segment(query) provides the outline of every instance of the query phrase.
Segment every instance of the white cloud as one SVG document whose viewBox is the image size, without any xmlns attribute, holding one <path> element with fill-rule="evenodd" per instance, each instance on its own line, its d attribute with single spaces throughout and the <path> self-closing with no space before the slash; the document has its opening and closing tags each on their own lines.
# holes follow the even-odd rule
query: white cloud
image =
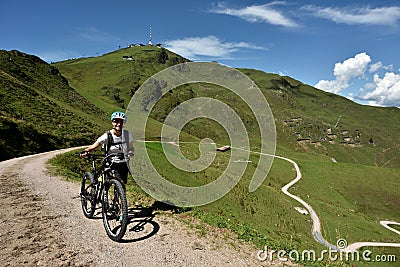
<svg viewBox="0 0 400 267">
<path fill-rule="evenodd" d="M 325 91 L 330 92 L 337 94 L 341 92 L 343 90 L 349 86 L 346 84 L 342 84 L 340 81 L 336 80 L 320 80 L 314 87 Z"/>
<path fill-rule="evenodd" d="M 372 73 L 376 72 L 381 69 L 392 71 L 393 71 L 393 64 L 387 65 L 382 65 L 384 64 L 380 61 L 379 61 L 375 63 L 370 65 L 369 72 Z"/>
<path fill-rule="evenodd" d="M 342 23 L 352 25 L 357 24 L 376 25 L 380 25 L 395 26 L 400 19 L 400 7 L 394 6 L 375 8 L 360 8 L 354 9 L 336 8 L 332 8 L 328 7 L 326 8 L 320 7 L 313 5 L 302 6 L 302 9 L 313 12 L 313 15 L 326 19 L 329 19 L 337 23 Z"/>
<path fill-rule="evenodd" d="M 277 1 L 262 5 L 255 5 L 249 6 L 239 9 L 228 8 L 223 3 L 219 3 L 218 7 L 210 12 L 221 14 L 225 14 L 241 18 L 245 20 L 253 23 L 258 22 L 263 22 L 275 25 L 283 26 L 289 28 L 298 27 L 299 25 L 294 21 L 277 10 L 273 9 L 272 6 L 277 5 L 282 5 L 286 3 L 283 1 Z"/>
<path fill-rule="evenodd" d="M 375 101 L 368 101 L 368 103 L 366 103 L 370 106 L 374 106 L 381 107 L 383 106 L 379 104 Z"/>
<path fill-rule="evenodd" d="M 181 39 L 173 40 L 168 41 L 164 42 L 164 46 L 168 49 L 187 58 L 194 60 L 200 57 L 213 57 L 217 58 L 228 57 L 232 53 L 236 52 L 242 49 L 251 49 L 266 50 L 265 48 L 257 46 L 244 42 L 223 42 L 218 38 L 214 36 L 208 36 L 206 37 L 189 37 Z"/>
<path fill-rule="evenodd" d="M 339 62 L 335 64 L 334 71 L 335 80 L 321 80 L 314 86 L 317 88 L 330 92 L 338 94 L 345 89 L 349 87 L 349 83 L 352 79 L 362 77 L 366 71 L 367 67 L 371 60 L 370 56 L 364 52 L 356 55 L 354 58 L 350 58 L 342 62 L 343 63 Z"/>
<path fill-rule="evenodd" d="M 369 72 L 372 73 L 377 71 L 382 68 L 383 65 L 381 61 L 378 62 L 370 65 Z"/>
<path fill-rule="evenodd" d="M 386 72 L 383 78 L 380 78 L 378 74 L 375 74 L 373 83 L 370 83 L 365 86 L 369 89 L 372 88 L 374 90 L 365 92 L 367 90 L 360 90 L 360 94 L 358 98 L 363 100 L 367 100 L 375 105 L 390 106 L 395 106 L 400 107 L 400 75 L 392 72 Z"/>
</svg>

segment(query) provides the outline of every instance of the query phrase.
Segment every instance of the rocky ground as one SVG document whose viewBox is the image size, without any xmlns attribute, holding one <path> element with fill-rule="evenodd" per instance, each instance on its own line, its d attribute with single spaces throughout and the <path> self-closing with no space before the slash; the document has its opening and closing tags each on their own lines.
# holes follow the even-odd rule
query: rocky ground
<svg viewBox="0 0 400 267">
<path fill-rule="evenodd" d="M 193 266 L 265 266 L 267 262 L 261 262 L 257 258 L 257 249 L 247 244 L 234 241 L 227 242 L 226 235 L 211 231 L 203 236 L 199 236 L 194 230 L 175 218 L 174 214 L 158 214 L 149 210 L 131 209 L 130 214 L 134 217 L 129 224 L 123 242 L 117 243 L 110 240 L 107 236 L 103 227 L 100 213 L 90 220 L 83 216 L 80 205 L 79 192 L 79 184 L 69 182 L 48 173 L 46 162 L 60 151 L 43 154 L 0 162 L 0 266 L 7 266 Z M 271 266 L 280 264 L 268 262 Z"/>
</svg>

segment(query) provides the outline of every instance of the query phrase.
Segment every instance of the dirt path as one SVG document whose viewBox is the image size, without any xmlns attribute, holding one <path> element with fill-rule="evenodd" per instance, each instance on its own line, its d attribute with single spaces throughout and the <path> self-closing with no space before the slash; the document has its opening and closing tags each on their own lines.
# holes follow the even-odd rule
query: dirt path
<svg viewBox="0 0 400 267">
<path fill-rule="evenodd" d="M 355 251 L 363 247 L 400 247 L 400 243 L 374 242 L 357 242 L 349 244 L 343 239 L 339 239 L 338 242 L 341 240 L 345 242 L 342 247 L 338 246 L 340 244 L 330 244 L 323 236 L 321 232 L 321 223 L 319 218 L 317 214 L 311 206 L 306 202 L 299 197 L 288 192 L 289 188 L 299 181 L 302 177 L 300 169 L 296 162 L 290 159 L 283 157 L 274 155 L 274 157 L 285 160 L 293 164 L 296 171 L 296 177 L 292 181 L 287 184 L 281 189 L 283 193 L 301 203 L 307 210 L 311 217 L 313 224 L 312 232 L 314 239 L 322 245 L 326 247 L 334 250 L 343 249 L 346 251 Z M 400 225 L 400 223 L 393 221 L 381 221 L 380 224 L 389 230 L 394 232 L 400 235 L 400 232 L 393 228 L 388 225 Z"/>
<path fill-rule="evenodd" d="M 128 230 L 123 243 L 112 242 L 107 236 L 102 225 L 101 215 L 97 215 L 97 219 L 88 220 L 84 217 L 81 210 L 79 196 L 79 185 L 64 181 L 59 177 L 55 177 L 49 174 L 46 169 L 46 160 L 61 152 L 57 151 L 27 157 L 0 162 L 0 266 L 7 266 L 190 266 L 265 266 L 266 262 L 260 263 L 256 257 L 257 249 L 243 244 L 231 245 L 221 236 L 210 233 L 203 237 L 199 237 L 196 233 L 177 220 L 170 216 L 148 213 L 134 219 L 128 226 Z"/>
</svg>

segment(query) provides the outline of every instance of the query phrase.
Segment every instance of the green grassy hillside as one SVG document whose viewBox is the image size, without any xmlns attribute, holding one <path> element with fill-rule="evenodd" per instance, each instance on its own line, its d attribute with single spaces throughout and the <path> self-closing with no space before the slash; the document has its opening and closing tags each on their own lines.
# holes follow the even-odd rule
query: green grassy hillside
<svg viewBox="0 0 400 267">
<path fill-rule="evenodd" d="M 349 242 L 366 241 L 399 242 L 399 238 L 378 224 L 382 219 L 400 220 L 397 208 L 400 197 L 398 190 L 400 177 L 400 125 L 400 110 L 396 108 L 384 108 L 359 105 L 345 98 L 316 89 L 291 78 L 249 69 L 239 69 L 256 83 L 267 99 L 274 115 L 277 129 L 277 154 L 286 156 L 297 161 L 303 173 L 303 179 L 290 190 L 314 206 L 322 221 L 323 234 L 329 242 L 335 243 L 338 238 L 346 238 Z M 281 187 L 293 179 L 295 174 L 290 163 L 276 159 L 264 184 L 254 193 L 249 194 L 247 189 L 258 160 L 257 155 L 251 155 L 252 163 L 248 165 L 245 176 L 233 190 L 221 199 L 208 205 L 192 209 L 188 213 L 200 218 L 204 222 L 219 227 L 231 229 L 241 238 L 252 241 L 260 248 L 267 245 L 275 249 L 324 249 L 311 237 L 309 216 L 300 214 L 293 208 L 301 205 L 287 197 L 280 191 Z M 148 77 L 173 63 L 160 64 L 158 60 L 161 50 L 155 47 L 135 47 L 121 50 L 97 58 L 73 60 L 55 64 L 80 93 L 105 110 L 116 106 L 126 107 L 130 97 Z M 212 97 L 230 105 L 241 117 L 249 134 L 251 149 L 257 151 L 260 146 L 258 126 L 250 109 L 235 95 L 226 89 L 214 85 L 197 83 L 179 87 L 164 96 L 152 110 L 147 140 L 159 140 L 161 124 L 172 109 L 186 100 L 196 97 Z M 161 144 L 149 143 L 147 148 L 153 164 L 165 178 L 177 184 L 191 186 L 209 183 L 218 177 L 226 167 L 230 154 L 219 155 L 210 167 L 203 171 L 191 174 L 177 169 L 169 163 L 163 154 Z M 228 136 L 223 128 L 211 120 L 197 119 L 188 123 L 182 130 L 195 137 L 190 140 L 198 140 L 206 137 L 211 138 L 219 144 L 229 144 Z M 184 155 L 192 159 L 199 157 L 197 144 L 180 145 Z M 128 187 L 134 198 L 146 195 L 135 184 Z M 373 253 L 399 253 L 396 249 L 376 248 Z M 122 60 L 124 55 L 132 55 L 135 61 Z M 201 233 L 206 228 L 196 226 Z M 167 51 L 169 57 L 177 56 Z M 111 90 L 119 95 L 109 94 Z M 139 169 L 140 162 L 134 162 Z M 175 62 L 184 62 L 183 58 Z"/>
<path fill-rule="evenodd" d="M 162 48 L 146 46 L 126 48 L 94 58 L 86 58 L 70 60 L 56 63 L 55 65 L 68 80 L 73 88 L 98 107 L 104 110 L 111 111 L 118 107 L 122 109 L 126 108 L 133 94 L 140 86 L 145 81 L 154 74 L 166 67 L 180 63 L 186 62 L 187 60 Z"/>
<path fill-rule="evenodd" d="M 291 78 L 249 69 L 239 69 L 245 74 L 252 79 L 263 92 L 273 112 L 277 129 L 278 149 L 317 153 L 329 156 L 339 162 L 355 163 L 396 168 L 400 168 L 400 109 L 364 106 L 355 103 L 343 97 L 325 92 L 304 84 Z M 126 108 L 132 96 L 142 83 L 155 73 L 171 65 L 187 61 L 180 56 L 158 47 L 145 46 L 122 49 L 96 58 L 78 59 L 61 62 L 54 64 L 78 92 L 98 107 L 110 112 L 117 106 L 121 108 Z M 153 111 L 152 118 L 161 122 L 172 109 L 180 103 L 191 98 L 203 96 L 216 98 L 233 107 L 244 119 L 248 132 L 254 136 L 258 136 L 258 127 L 250 111 L 243 102 L 228 90 L 208 85 L 191 84 L 176 89 L 162 98 Z M 224 136 L 223 129 L 210 122 L 209 127 L 203 128 L 204 124 L 194 122 L 184 129 L 199 137 L 211 137 Z M 160 56 L 163 52 L 168 55 L 167 60 L 160 62 Z M 259 143 L 255 142 L 253 147 L 260 147 Z M 134 60 L 126 60 L 127 57 Z"/>
<path fill-rule="evenodd" d="M 267 99 L 274 115 L 277 133 L 277 154 L 293 159 L 298 163 L 303 174 L 302 180 L 289 190 L 312 205 L 321 219 L 324 237 L 333 244 L 339 238 L 346 238 L 349 242 L 366 241 L 400 242 L 400 238 L 381 226 L 378 220 L 389 220 L 400 221 L 399 207 L 400 157 L 400 109 L 363 106 L 342 97 L 319 90 L 291 78 L 249 69 L 239 69 L 255 82 Z M 144 81 L 157 72 L 170 66 L 187 60 L 167 50 L 151 46 L 144 46 L 121 49 L 98 57 L 73 59 L 49 65 L 37 59 L 15 51 L 5 52 L 1 59 L 0 74 L 2 101 L 1 116 L 2 122 L 0 147 L 11 153 L 14 149 L 18 155 L 76 144 L 90 143 L 109 126 L 108 115 L 116 109 L 126 108 L 132 96 Z M 262 186 L 253 193 L 248 192 L 249 183 L 257 166 L 258 154 L 252 154 L 244 176 L 233 190 L 216 202 L 186 211 L 183 216 L 192 215 L 211 225 L 232 230 L 240 238 L 252 241 L 261 250 L 265 244 L 272 249 L 324 249 L 311 237 L 311 223 L 309 215 L 302 215 L 294 208 L 301 205 L 281 192 L 281 188 L 295 177 L 293 166 L 285 161 L 276 158 L 268 175 Z M 146 134 L 147 140 L 160 140 L 162 123 L 171 110 L 184 101 L 196 97 L 210 97 L 228 104 L 240 115 L 249 134 L 251 150 L 258 151 L 260 146 L 259 130 L 253 114 L 243 101 L 226 89 L 205 83 L 197 83 L 179 87 L 166 94 L 153 109 Z M 167 179 L 181 185 L 192 186 L 206 184 L 216 179 L 226 169 L 230 153 L 218 153 L 211 166 L 201 172 L 189 173 L 175 168 L 164 155 L 162 146 L 158 143 L 148 143 L 146 147 L 156 169 Z M 181 140 L 197 141 L 207 137 L 214 139 L 218 144 L 229 144 L 228 136 L 223 127 L 208 119 L 196 119 L 184 126 Z M 81 173 L 90 166 L 72 152 L 56 158 L 53 163 L 70 176 L 79 179 Z M 131 179 L 127 188 L 130 200 L 149 205 L 153 202 Z M 180 145 L 183 155 L 194 160 L 199 157 L 198 143 L 189 143 Z M 399 250 L 376 248 L 373 253 L 399 254 Z M 196 225 L 200 233 L 207 230 L 204 226 Z M 132 161 L 136 168 L 142 167 L 137 159 Z M 18 64 L 10 63 L 18 60 Z"/>
<path fill-rule="evenodd" d="M 36 57 L 16 51 L 6 51 L 0 50 L 0 129 L 0 160 L 67 147 L 88 144 L 104 127 L 104 121 L 92 119 L 107 113 L 97 108 L 68 85 L 68 81 L 63 77 L 57 69 Z"/>
<path fill-rule="evenodd" d="M 278 145 L 301 152 L 311 152 L 323 154 L 333 158 L 340 162 L 357 163 L 369 165 L 400 168 L 400 158 L 400 109 L 394 107 L 389 108 L 366 106 L 360 105 L 340 96 L 322 91 L 300 82 L 291 78 L 254 70 L 241 70 L 247 75 L 263 90 L 275 116 L 278 135 Z"/>
</svg>

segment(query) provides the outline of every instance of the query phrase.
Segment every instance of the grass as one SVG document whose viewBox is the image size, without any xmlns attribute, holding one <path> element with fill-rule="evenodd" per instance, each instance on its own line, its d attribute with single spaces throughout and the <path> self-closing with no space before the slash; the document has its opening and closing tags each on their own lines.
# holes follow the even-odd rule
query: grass
<svg viewBox="0 0 400 267">
<path fill-rule="evenodd" d="M 183 62 L 187 60 L 168 51 L 169 61 L 165 64 L 155 64 L 156 59 L 162 50 L 159 47 L 138 47 L 121 49 L 114 52 L 106 54 L 100 57 L 81 59 L 74 59 L 56 63 L 55 66 L 71 81 L 71 85 L 82 95 L 98 107 L 109 112 L 113 111 L 116 104 L 122 108 L 127 108 L 132 95 L 144 81 L 157 72 L 163 69 L 173 62 Z M 130 61 L 123 61 L 122 57 L 127 55 L 132 57 L 136 60 Z"/>
<path fill-rule="evenodd" d="M 400 242 L 400 237 L 395 236 L 379 224 L 379 220 L 400 220 L 396 212 L 399 198 L 398 186 L 400 173 L 398 169 L 385 169 L 376 167 L 332 162 L 325 156 L 282 151 L 285 156 L 292 157 L 297 161 L 303 174 L 303 179 L 289 190 L 299 196 L 312 205 L 321 219 L 324 237 L 334 245 L 339 238 L 345 238 L 349 243 L 361 241 Z M 213 203 L 187 210 L 184 214 L 198 218 L 202 222 L 215 227 L 227 229 L 236 234 L 238 238 L 252 242 L 261 250 L 265 245 L 273 249 L 298 250 L 313 249 L 320 252 L 323 248 L 311 236 L 311 222 L 309 216 L 300 214 L 293 208 L 301 205 L 283 194 L 280 189 L 294 178 L 295 174 L 291 164 L 285 161 L 276 159 L 263 185 L 253 193 L 247 192 L 250 179 L 256 167 L 253 163 L 249 164 L 244 176 L 236 186 L 226 195 Z M 166 160 L 162 153 L 162 146 L 157 143 L 148 143 L 147 148 L 153 163 L 163 176 L 175 183 L 187 186 L 197 186 L 211 181 L 220 175 L 221 170 L 217 163 L 225 165 L 228 155 L 220 154 L 215 162 L 204 171 L 197 173 L 188 173 L 172 167 Z M 149 203 L 153 201 L 135 184 L 130 181 L 128 189 L 133 202 L 136 196 L 139 202 Z M 396 254 L 399 250 L 387 248 L 367 248 L 372 250 L 374 254 Z M 182 151 L 191 152 L 194 156 L 199 150 L 193 145 L 185 144 Z M 60 158 L 67 157 L 61 155 L 57 161 L 70 163 L 63 168 L 70 168 L 75 161 L 70 159 L 66 160 Z M 257 155 L 251 155 L 251 161 L 255 163 L 258 159 Z M 202 227 L 197 225 L 199 232 L 206 231 Z"/>
<path fill-rule="evenodd" d="M 317 90 L 290 78 L 254 70 L 242 69 L 261 89 L 268 101 L 274 114 L 278 141 L 277 154 L 291 158 L 298 162 L 303 172 L 303 179 L 291 189 L 292 193 L 299 195 L 313 206 L 321 218 L 324 236 L 334 244 L 339 237 L 344 237 L 350 242 L 361 241 L 368 230 L 372 231 L 371 238 L 379 240 L 394 240 L 391 234 L 377 223 L 378 218 L 395 214 L 396 201 L 400 193 L 376 186 L 377 177 L 385 177 L 385 182 L 395 188 L 399 173 L 398 169 L 380 168 L 374 166 L 398 167 L 395 159 L 399 151 L 394 144 L 400 142 L 398 135 L 399 129 L 395 121 L 399 119 L 399 112 L 395 110 L 361 106 L 341 97 Z M 300 214 L 293 208 L 301 205 L 284 195 L 280 188 L 295 178 L 295 173 L 290 163 L 276 159 L 263 185 L 253 193 L 248 193 L 248 187 L 258 161 L 258 155 L 252 155 L 244 176 L 230 192 L 215 202 L 188 210 L 185 214 L 200 219 L 203 223 L 232 231 L 241 239 L 253 242 L 260 250 L 265 245 L 275 249 L 324 249 L 311 236 L 311 222 L 309 216 Z M 146 133 L 146 140 L 159 140 L 161 124 L 166 116 L 176 106 L 193 97 L 211 97 L 229 104 L 244 119 L 246 128 L 250 136 L 251 147 L 255 150 L 260 146 L 259 131 L 250 110 L 237 96 L 225 89 L 206 84 L 192 84 L 173 90 L 162 98 L 153 109 L 151 124 L 152 129 Z M 158 143 L 148 143 L 146 147 L 153 165 L 162 176 L 173 183 L 184 186 L 200 186 L 215 180 L 225 169 L 230 154 L 219 154 L 208 168 L 200 172 L 192 173 L 183 171 L 174 167 L 163 154 L 164 148 Z M 229 139 L 224 129 L 210 120 L 199 119 L 189 122 L 184 128 L 184 132 L 197 138 L 185 137 L 193 141 L 208 137 L 220 144 L 229 144 Z M 332 142 L 324 141 L 313 144 L 309 142 L 301 143 L 297 141 L 296 132 L 300 132 L 299 136 L 315 138 L 326 136 L 329 127 L 338 137 Z M 192 160 L 199 158 L 199 150 L 196 144 L 182 144 L 181 149 L 183 154 Z M 344 140 L 342 130 L 347 130 L 353 139 L 358 136 L 361 145 L 338 144 Z M 87 84 L 93 87 L 93 94 L 99 95 L 98 85 L 91 83 L 90 75 L 80 86 Z M 144 178 L 147 174 L 142 166 L 139 156 L 134 163 Z M 74 69 L 60 63 L 59 67 L 67 73 Z M 113 59 L 102 56 L 102 60 L 117 60 L 122 54 L 115 53 Z M 129 77 L 138 85 L 145 80 L 134 76 Z M 300 117 L 300 122 L 292 124 L 284 121 Z M 106 81 L 108 85 L 114 86 L 118 83 L 114 78 Z M 333 128 L 340 114 L 341 118 L 337 128 Z M 371 182 L 366 183 L 356 178 L 363 177 Z M 379 248 L 374 250 L 378 252 L 393 251 Z M 384 130 L 388 124 L 393 125 L 390 131 Z M 374 197 L 367 200 L 362 197 L 369 194 Z M 92 61 L 83 62 L 88 66 L 94 66 Z M 357 191 L 361 182 L 363 186 L 362 191 Z M 201 226 L 197 226 L 200 232 L 206 231 Z M 371 136 L 376 145 L 369 144 Z M 139 196 L 147 196 L 142 190 Z M 332 158 L 339 162 L 334 165 Z M 146 57 L 152 53 L 147 51 Z M 373 202 L 373 198 L 381 200 Z M 92 72 L 98 67 L 93 67 Z"/>
<path fill-rule="evenodd" d="M 83 98 L 67 85 L 68 83 L 55 68 L 35 57 L 15 51 L 8 52 L 0 50 L 0 84 L 1 90 L 0 107 L 0 160 L 8 159 L 13 157 L 42 152 L 59 148 L 83 144 L 94 139 L 95 133 L 101 130 L 103 123 L 91 119 L 103 112 L 95 108 L 90 102 Z M 9 58 L 13 60 L 4 60 Z"/>
<path fill-rule="evenodd" d="M 397 123 L 400 119 L 400 111 L 395 108 L 385 108 L 362 106 L 342 97 L 319 90 L 286 76 L 281 76 L 250 69 L 238 69 L 254 81 L 266 97 L 274 115 L 277 132 L 278 144 L 289 149 L 302 152 L 314 152 L 327 155 L 340 162 L 355 163 L 366 165 L 392 167 L 396 168 L 400 167 L 400 147 L 395 144 L 400 144 L 400 127 Z M 150 76 L 174 63 L 184 62 L 184 59 L 168 51 L 169 60 L 164 64 L 156 64 L 161 48 L 145 46 L 122 49 L 99 57 L 65 61 L 54 64 L 68 79 L 74 88 L 98 107 L 108 112 L 114 111 L 116 105 L 122 108 L 126 108 L 132 95 Z M 260 147 L 259 130 L 252 113 L 243 101 L 229 90 L 208 84 L 189 84 L 175 89 L 163 97 L 153 109 L 152 118 L 162 122 L 172 109 L 186 100 L 196 97 L 209 97 L 220 100 L 229 105 L 237 112 L 244 121 L 252 143 L 252 147 Z M 226 141 L 222 129 L 218 129 L 211 123 L 205 128 L 203 123 L 192 122 L 190 126 L 186 127 L 185 131 L 200 138 L 207 137 L 218 138 L 222 136 L 219 140 Z M 328 130 L 337 135 L 332 142 L 319 140 L 327 137 Z M 123 61 L 122 56 L 132 56 L 135 61 Z M 311 138 L 309 142 L 297 142 L 302 138 Z M 301 118 L 296 122 L 287 122 L 293 118 Z M 374 146 L 369 144 L 372 139 Z M 318 141 L 315 145 L 311 141 Z M 339 123 L 334 127 L 340 117 Z"/>
<path fill-rule="evenodd" d="M 394 242 L 400 242 L 400 236 L 395 236 L 379 224 L 379 220 L 391 220 L 400 221 L 400 215 L 393 212 L 400 206 L 399 193 L 397 189 L 400 185 L 400 173 L 398 169 L 385 169 L 368 166 L 355 166 L 352 164 L 330 163 L 322 163 L 299 161 L 304 177 L 298 185 L 291 190 L 306 199 L 316 210 L 324 220 L 326 234 L 329 240 L 333 243 L 340 238 L 344 238 L 349 242 L 353 242 L 362 240 L 369 241 Z"/>
<path fill-rule="evenodd" d="M 291 78 L 249 69 L 240 70 L 255 81 L 268 101 L 274 116 L 277 134 L 277 154 L 296 160 L 303 173 L 303 179 L 289 190 L 310 203 L 321 218 L 324 237 L 334 244 L 338 238 L 344 238 L 349 242 L 370 240 L 392 242 L 399 242 L 399 238 L 378 224 L 381 219 L 400 221 L 398 210 L 399 205 L 400 131 L 400 113 L 398 109 L 361 106 L 342 97 L 318 90 Z M 172 65 L 186 60 L 168 51 L 169 59 L 164 63 L 157 62 L 161 48 L 147 46 L 122 49 L 99 57 L 76 59 L 56 63 L 51 66 L 35 59 L 19 55 L 20 63 L 17 67 L 3 63 L 0 73 L 2 104 L 0 121 L 1 127 L 0 149 L 6 147 L 4 155 L 15 156 L 61 147 L 90 143 L 109 127 L 108 114 L 117 109 L 124 109 L 140 85 L 155 73 Z M 309 216 L 300 214 L 294 208 L 300 204 L 281 193 L 281 188 L 296 176 L 291 164 L 282 160 L 275 159 L 267 178 L 259 189 L 252 193 L 248 192 L 249 183 L 257 166 L 258 156 L 252 153 L 244 175 L 230 192 L 214 202 L 203 206 L 183 210 L 185 216 L 194 217 L 207 224 L 234 232 L 241 239 L 251 241 L 260 249 L 267 245 L 274 249 L 324 249 L 311 236 L 311 222 Z M 162 123 L 171 110 L 186 100 L 197 97 L 212 97 L 230 105 L 241 117 L 249 134 L 251 150 L 258 150 L 261 144 L 259 129 L 252 112 L 242 100 L 226 89 L 207 84 L 193 84 L 176 88 L 164 96 L 154 108 L 147 125 L 146 140 L 160 141 Z M 217 154 L 215 159 L 209 167 L 199 172 L 182 171 L 171 164 L 164 154 L 164 147 L 157 143 L 146 143 L 146 148 L 151 159 L 151 163 L 167 180 L 183 186 L 200 186 L 215 180 L 226 168 L 231 152 Z M 228 135 L 223 127 L 208 119 L 196 119 L 188 123 L 181 132 L 180 141 L 197 142 L 203 138 L 211 138 L 219 144 L 230 144 Z M 82 173 L 91 166 L 72 152 L 56 157 L 52 162 L 62 173 L 78 182 Z M 131 179 L 127 187 L 129 201 L 153 206 L 154 200 Z M 199 158 L 199 148 L 195 142 L 181 145 L 182 154 L 193 161 Z M 139 148 L 133 162 L 138 174 L 146 179 L 150 174 L 140 160 L 143 153 Z M 399 253 L 396 249 L 375 248 L 374 253 Z M 331 140 L 320 140 L 333 132 L 337 136 Z M 123 55 L 133 56 L 135 61 L 122 61 Z M 196 226 L 201 234 L 207 230 L 201 226 Z M 42 115 L 46 112 L 50 115 L 44 120 Z M 308 137 L 309 141 L 297 141 Z M 344 141 L 349 136 L 351 141 Z"/>
</svg>

